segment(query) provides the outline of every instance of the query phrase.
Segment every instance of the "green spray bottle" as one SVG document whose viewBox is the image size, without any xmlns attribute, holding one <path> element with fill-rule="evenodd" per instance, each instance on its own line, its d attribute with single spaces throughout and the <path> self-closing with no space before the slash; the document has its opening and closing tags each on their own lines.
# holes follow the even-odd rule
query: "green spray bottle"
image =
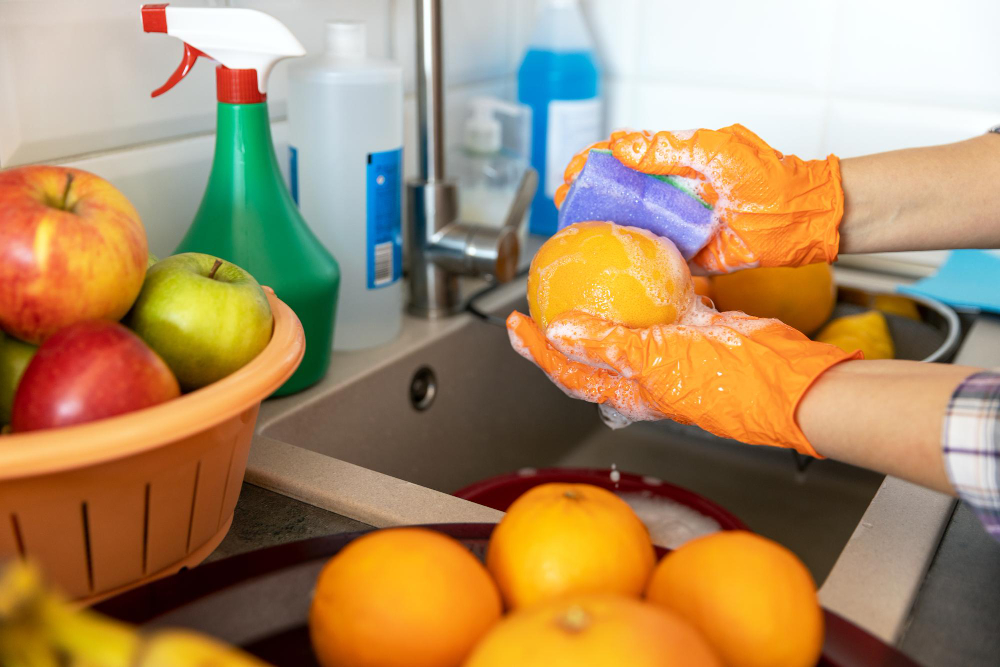
<svg viewBox="0 0 1000 667">
<path fill-rule="evenodd" d="M 243 267 L 293 309 L 303 324 L 307 344 L 305 356 L 296 373 L 275 393 L 279 396 L 297 392 L 319 381 L 326 372 L 330 359 L 340 276 L 338 264 L 309 229 L 295 205 L 281 175 L 273 147 L 266 97 L 266 81 L 273 65 L 282 58 L 305 55 L 304 48 L 280 21 L 263 12 L 237 8 L 185 8 L 161 4 L 142 6 L 143 31 L 165 33 L 184 41 L 184 55 L 180 66 L 153 97 L 168 91 L 186 75 L 200 56 L 220 62 L 216 69 L 218 105 L 216 144 L 211 174 L 200 208 L 176 252 L 201 252 L 215 255 Z"/>
</svg>

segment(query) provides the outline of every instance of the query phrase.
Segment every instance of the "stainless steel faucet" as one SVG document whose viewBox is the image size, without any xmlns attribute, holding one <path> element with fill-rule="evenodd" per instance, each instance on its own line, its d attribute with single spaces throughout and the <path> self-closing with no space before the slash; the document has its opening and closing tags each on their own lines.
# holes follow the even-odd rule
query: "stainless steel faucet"
<svg viewBox="0 0 1000 667">
<path fill-rule="evenodd" d="M 503 226 L 498 228 L 459 221 L 456 185 L 445 178 L 444 150 L 444 118 L 441 46 L 441 0 L 416 0 L 416 93 L 418 108 L 418 153 L 420 177 L 407 183 L 407 203 L 409 215 L 408 246 L 410 261 L 410 313 L 429 318 L 446 316 L 462 310 L 458 276 L 488 276 L 500 282 L 509 281 L 515 276 L 519 252 L 518 231 L 523 223 L 538 184 L 538 173 L 529 167 L 521 180 Z"/>
</svg>

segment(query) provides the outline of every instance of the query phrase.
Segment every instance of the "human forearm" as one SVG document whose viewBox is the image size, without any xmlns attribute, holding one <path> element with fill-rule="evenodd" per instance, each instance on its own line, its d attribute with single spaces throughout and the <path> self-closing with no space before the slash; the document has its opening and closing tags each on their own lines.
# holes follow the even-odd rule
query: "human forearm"
<svg viewBox="0 0 1000 667">
<path fill-rule="evenodd" d="M 909 250 L 926 250 L 971 247 L 1000 248 L 1000 171 L 1000 135 L 991 133 L 959 143 L 897 151 L 841 160 L 841 170 L 845 201 L 845 211 L 840 227 L 840 253 L 864 253 Z"/>
<path fill-rule="evenodd" d="M 968 367 L 894 360 L 850 361 L 835 366 L 819 377 L 798 405 L 797 420 L 805 435 L 820 454 L 831 458 L 896 476 L 950 494 L 954 493 L 945 471 L 941 450 L 942 422 L 949 399 L 960 382 L 978 369 Z"/>
</svg>

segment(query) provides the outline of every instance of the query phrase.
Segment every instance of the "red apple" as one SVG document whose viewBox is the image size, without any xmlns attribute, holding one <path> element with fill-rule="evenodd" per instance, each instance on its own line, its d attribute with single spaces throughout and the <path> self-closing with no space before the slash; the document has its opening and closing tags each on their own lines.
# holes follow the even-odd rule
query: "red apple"
<svg viewBox="0 0 1000 667">
<path fill-rule="evenodd" d="M 80 321 L 95 319 L 117 320 L 124 316 L 140 291 L 148 259 L 146 236 L 139 215 L 127 199 L 108 182 L 91 173 L 63 167 L 29 166 L 0 172 L 0 328 L 27 342 L 38 343 L 61 328 Z"/>
<path fill-rule="evenodd" d="M 71 325 L 50 336 L 39 348 L 25 370 L 14 397 L 11 425 L 14 432 L 19 432 L 73 425 L 113 416 L 155 405 L 180 395 L 178 382 L 163 360 L 137 336 L 120 324 L 104 320 L 92 320 Z"/>
</svg>

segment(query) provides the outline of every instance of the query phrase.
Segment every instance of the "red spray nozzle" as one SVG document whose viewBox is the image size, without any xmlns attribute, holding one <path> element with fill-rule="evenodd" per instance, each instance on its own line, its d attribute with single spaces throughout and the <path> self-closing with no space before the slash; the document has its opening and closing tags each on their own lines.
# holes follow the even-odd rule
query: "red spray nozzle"
<svg viewBox="0 0 1000 667">
<path fill-rule="evenodd" d="M 166 4 L 150 4 L 141 7 L 142 26 L 145 32 L 165 33 L 182 40 L 184 49 L 181 63 L 162 87 L 152 92 L 152 96 L 157 97 L 173 87 L 190 72 L 199 57 L 204 57 L 221 63 L 217 69 L 217 94 L 220 102 L 239 104 L 259 103 L 266 100 L 266 79 L 274 64 L 282 58 L 305 55 L 305 50 L 286 27 L 272 17 L 260 11 L 238 8 L 202 8 L 170 7 Z"/>
<path fill-rule="evenodd" d="M 166 8 L 169 4 L 165 3 L 163 4 L 151 4 L 142 6 L 141 11 L 143 30 L 148 33 L 152 32 L 167 33 L 167 27 Z"/>
</svg>

